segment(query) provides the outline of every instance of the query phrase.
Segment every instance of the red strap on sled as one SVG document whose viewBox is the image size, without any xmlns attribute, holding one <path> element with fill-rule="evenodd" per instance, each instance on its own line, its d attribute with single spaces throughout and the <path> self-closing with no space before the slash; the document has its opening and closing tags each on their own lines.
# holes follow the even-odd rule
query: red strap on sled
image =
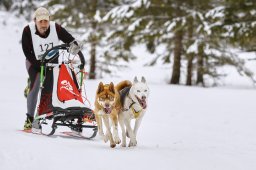
<svg viewBox="0 0 256 170">
<path fill-rule="evenodd" d="M 83 103 L 82 97 L 80 93 L 77 88 L 76 83 L 75 85 L 74 81 L 70 75 L 65 64 L 61 64 L 59 74 L 57 88 L 57 93 L 59 100 L 63 102 L 74 99 L 77 100 L 78 100 Z"/>
</svg>

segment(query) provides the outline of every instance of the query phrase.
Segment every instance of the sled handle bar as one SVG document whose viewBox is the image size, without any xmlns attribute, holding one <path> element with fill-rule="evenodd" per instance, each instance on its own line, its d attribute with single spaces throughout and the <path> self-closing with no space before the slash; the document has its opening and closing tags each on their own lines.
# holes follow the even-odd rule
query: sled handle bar
<svg viewBox="0 0 256 170">
<path fill-rule="evenodd" d="M 46 63 L 46 66 L 49 67 L 57 67 L 61 65 L 59 64 L 63 64 L 61 63 Z M 80 64 L 76 64 L 72 63 L 72 65 L 78 68 L 79 68 Z M 70 62 L 63 62 L 64 65 L 65 64 L 70 64 Z"/>
<path fill-rule="evenodd" d="M 44 63 L 45 59 L 49 52 L 52 52 L 50 51 L 59 49 L 68 50 L 69 44 L 60 44 L 62 45 L 55 46 L 52 48 L 46 51 L 42 56 L 41 63 Z"/>
</svg>

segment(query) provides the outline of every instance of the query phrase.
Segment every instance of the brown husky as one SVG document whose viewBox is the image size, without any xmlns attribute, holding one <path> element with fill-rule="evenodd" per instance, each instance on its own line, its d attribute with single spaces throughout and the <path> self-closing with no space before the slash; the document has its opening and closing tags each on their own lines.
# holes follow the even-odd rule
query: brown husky
<svg viewBox="0 0 256 170">
<path fill-rule="evenodd" d="M 119 113 L 121 108 L 122 108 L 120 101 L 119 91 L 125 87 L 130 86 L 131 86 L 130 82 L 128 81 L 122 81 L 115 87 L 113 83 L 108 84 L 104 84 L 101 82 L 99 83 L 98 88 L 96 93 L 95 104 L 95 108 L 94 112 L 96 117 L 96 119 L 98 126 L 98 130 L 99 134 L 103 139 L 105 142 L 110 141 L 110 147 L 114 147 L 121 142 L 121 141 L 118 135 L 118 113 Z M 104 135 L 103 128 L 102 119 L 106 128 L 106 135 Z M 111 132 L 110 120 L 112 125 L 113 131 L 113 136 Z"/>
</svg>

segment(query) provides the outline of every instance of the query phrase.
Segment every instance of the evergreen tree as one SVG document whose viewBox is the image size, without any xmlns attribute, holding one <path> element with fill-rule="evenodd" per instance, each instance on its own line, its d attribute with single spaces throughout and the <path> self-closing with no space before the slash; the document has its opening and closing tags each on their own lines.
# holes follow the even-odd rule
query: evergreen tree
<svg viewBox="0 0 256 170">
<path fill-rule="evenodd" d="M 225 36 L 229 39 L 231 44 L 234 45 L 239 48 L 246 51 L 256 51 L 255 42 L 256 44 L 256 37 L 255 39 L 256 31 L 256 1 L 254 0 L 225 0 L 225 23 L 224 21 L 225 27 L 224 26 L 225 32 Z"/>
<path fill-rule="evenodd" d="M 12 0 L 0 0 L 0 8 L 2 6 L 8 11 L 9 11 L 13 3 Z"/>
<path fill-rule="evenodd" d="M 42 0 L 14 0 L 11 2 L 13 2 L 10 10 L 16 14 L 18 16 L 23 16 L 27 21 L 31 21 L 33 16 L 34 11 L 40 6 L 41 6 Z"/>
<path fill-rule="evenodd" d="M 256 18 L 255 14 L 256 2 L 253 0 L 225 0 L 223 4 L 225 5 L 224 12 L 224 19 L 222 29 L 222 36 L 230 46 L 229 47 L 237 48 L 243 51 L 256 51 L 255 45 L 256 41 L 255 37 L 256 29 Z M 254 78 L 254 74 L 247 68 L 244 65 L 245 62 L 244 59 L 239 59 L 235 53 L 231 53 L 232 58 L 225 58 L 224 61 L 236 67 L 241 76 L 246 76 L 250 78 L 254 82 L 256 82 Z"/>
<path fill-rule="evenodd" d="M 69 1 L 59 0 L 51 0 L 48 5 L 52 8 L 52 10 L 55 19 L 61 23 L 71 28 L 75 28 L 76 30 L 81 36 L 84 42 L 85 42 L 86 50 L 89 51 L 90 57 L 90 67 L 89 78 L 94 80 L 97 76 L 100 76 L 106 72 L 109 73 L 111 72 L 111 66 L 118 66 L 112 63 L 117 59 L 108 50 L 111 43 L 109 43 L 109 33 L 111 30 L 111 25 L 107 22 L 103 22 L 102 18 L 108 11 L 110 9 L 115 6 L 118 2 L 115 0 L 73 0 Z"/>
<path fill-rule="evenodd" d="M 126 1 L 126 4 L 111 10 L 107 16 L 115 22 L 122 26 L 122 31 L 119 32 L 119 36 L 126 40 L 128 48 L 136 43 L 145 43 L 149 52 L 154 53 L 158 47 L 164 45 L 166 49 L 152 61 L 151 65 L 156 64 L 157 60 L 162 60 L 163 64 L 172 62 L 172 75 L 170 83 L 179 85 L 181 73 L 180 71 L 182 66 L 180 63 L 186 60 L 187 66 L 187 75 L 185 75 L 187 79 L 186 84 L 189 85 L 196 84 L 206 86 L 204 85 L 216 84 L 219 78 L 223 75 L 218 71 L 220 67 L 227 65 L 231 65 L 237 68 L 238 72 L 242 72 L 249 77 L 252 75 L 243 65 L 244 62 L 232 53 L 228 51 L 228 43 L 223 35 L 223 23 L 225 5 L 222 1 L 216 0 L 186 0 L 182 1 L 176 0 L 142 0 L 138 1 Z"/>
</svg>

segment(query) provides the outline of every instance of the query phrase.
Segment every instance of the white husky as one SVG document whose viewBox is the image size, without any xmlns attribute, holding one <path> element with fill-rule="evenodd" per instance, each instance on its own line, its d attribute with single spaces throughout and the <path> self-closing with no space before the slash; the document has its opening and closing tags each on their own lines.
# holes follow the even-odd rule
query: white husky
<svg viewBox="0 0 256 170">
<path fill-rule="evenodd" d="M 149 89 L 146 83 L 146 81 L 144 77 L 142 77 L 141 82 L 138 81 L 136 76 L 132 85 L 129 90 L 122 91 L 120 92 L 122 101 L 123 103 L 121 111 L 119 113 L 118 118 L 119 122 L 122 132 L 122 146 L 126 148 L 126 135 L 130 138 L 129 147 L 138 145 L 137 144 L 137 139 L 136 141 L 137 132 L 147 108 L 147 101 L 149 93 Z M 131 120 L 135 118 L 135 124 L 133 130 L 131 127 Z"/>
</svg>

